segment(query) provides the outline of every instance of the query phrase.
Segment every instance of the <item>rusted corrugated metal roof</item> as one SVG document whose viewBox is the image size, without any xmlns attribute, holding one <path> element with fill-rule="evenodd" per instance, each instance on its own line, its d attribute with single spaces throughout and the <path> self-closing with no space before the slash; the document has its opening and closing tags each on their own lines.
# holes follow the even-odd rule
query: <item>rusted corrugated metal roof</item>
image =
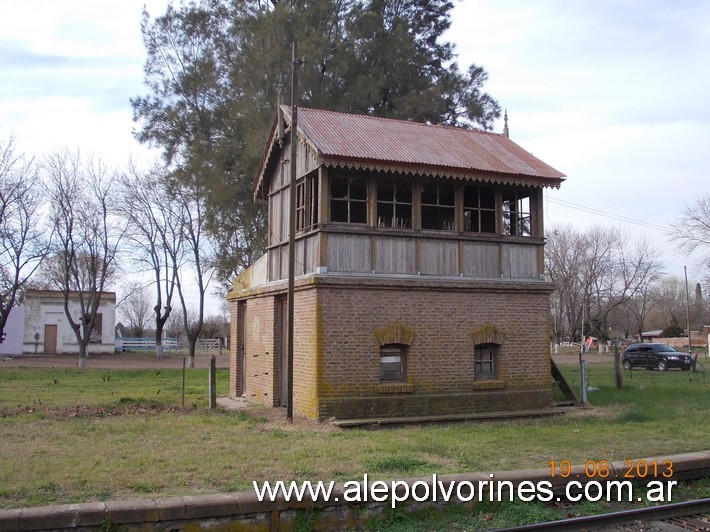
<svg viewBox="0 0 710 532">
<path fill-rule="evenodd" d="M 319 159 L 326 165 L 467 178 L 491 180 L 558 187 L 565 175 L 537 158 L 503 135 L 475 130 L 390 119 L 307 108 L 298 108 L 298 129 L 301 140 L 309 144 Z M 281 110 L 287 123 L 291 121 L 289 106 L 282 106 Z M 264 175 L 258 175 L 254 188 L 259 188 Z M 265 160 L 269 157 L 274 139 L 272 135 L 272 145 L 266 148 Z M 265 170 L 263 159 L 259 174 Z"/>
</svg>

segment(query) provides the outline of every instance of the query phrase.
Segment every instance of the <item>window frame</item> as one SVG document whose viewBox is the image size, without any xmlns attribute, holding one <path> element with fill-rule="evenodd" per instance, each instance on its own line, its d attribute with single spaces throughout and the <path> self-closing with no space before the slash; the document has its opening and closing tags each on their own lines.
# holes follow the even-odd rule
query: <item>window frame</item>
<svg viewBox="0 0 710 532">
<path fill-rule="evenodd" d="M 296 232 L 299 233 L 311 231 L 317 227 L 318 223 L 318 177 L 317 173 L 312 173 L 305 176 L 296 183 Z"/>
<path fill-rule="evenodd" d="M 426 230 L 447 231 L 452 232 L 457 230 L 456 216 L 457 208 L 457 189 L 456 182 L 445 180 L 424 179 L 419 190 L 419 199 L 420 221 L 421 229 Z M 432 186 L 436 186 L 436 203 L 424 202 L 425 188 Z M 442 203 L 442 193 L 441 189 L 443 186 L 452 187 L 452 204 Z M 436 220 L 436 223 L 427 224 L 427 220 Z M 425 215 L 425 210 L 429 210 L 433 211 L 429 215 Z M 441 217 L 442 212 L 447 214 Z M 443 221 L 443 227 L 435 227 L 442 225 Z M 437 212 L 437 216 L 432 215 Z"/>
<path fill-rule="evenodd" d="M 498 214 L 496 192 L 496 187 L 482 185 L 476 182 L 463 183 L 463 192 L 462 205 L 464 220 L 463 231 L 473 233 L 496 234 L 498 223 L 497 224 Z M 468 204 L 466 200 L 472 198 L 467 192 L 475 190 L 475 205 Z M 483 191 L 492 197 L 492 205 L 488 204 L 484 204 Z"/>
<path fill-rule="evenodd" d="M 411 181 L 400 178 L 395 178 L 385 184 L 390 185 L 391 185 L 392 199 L 381 199 L 381 193 L 384 189 L 385 180 L 381 179 L 376 179 L 376 226 L 380 228 L 413 229 L 414 211 L 414 199 L 415 189 L 414 185 Z M 400 194 L 399 187 L 408 188 L 409 201 L 404 201 L 398 197 Z M 385 208 L 391 208 L 392 215 L 388 224 L 385 215 L 381 213 L 381 208 Z M 409 217 L 401 216 L 403 210 L 406 215 L 408 210 Z M 404 194 L 408 193 L 405 189 Z"/>
<path fill-rule="evenodd" d="M 500 345 L 493 343 L 482 343 L 474 346 L 474 366 L 473 370 L 474 376 L 474 380 L 496 380 L 498 377 L 498 372 Z M 484 364 L 489 365 L 489 371 L 484 371 Z"/>
<path fill-rule="evenodd" d="M 334 223 L 342 223 L 364 225 L 368 225 L 369 197 L 368 175 L 361 175 L 334 174 L 330 176 L 329 191 L 330 221 Z M 333 197 L 334 184 L 336 180 L 345 180 L 346 191 L 346 195 L 342 197 Z M 365 194 L 363 198 L 353 198 L 353 181 L 363 181 Z M 364 207 L 364 215 L 362 220 L 353 221 L 353 206 Z M 345 204 L 346 219 L 335 219 L 334 214 L 340 210 L 333 207 L 338 204 Z"/>
<path fill-rule="evenodd" d="M 533 190 L 514 188 L 501 188 L 501 212 L 500 216 L 501 224 L 501 233 L 505 236 L 518 236 L 529 237 L 533 236 Z"/>
<path fill-rule="evenodd" d="M 407 383 L 407 345 L 403 344 L 385 344 L 380 347 L 379 356 L 379 383 L 386 384 Z M 385 357 L 399 357 L 399 369 L 397 377 L 388 377 L 387 375 L 394 371 L 383 367 L 383 363 L 392 364 L 396 363 L 392 361 L 382 362 Z"/>
</svg>

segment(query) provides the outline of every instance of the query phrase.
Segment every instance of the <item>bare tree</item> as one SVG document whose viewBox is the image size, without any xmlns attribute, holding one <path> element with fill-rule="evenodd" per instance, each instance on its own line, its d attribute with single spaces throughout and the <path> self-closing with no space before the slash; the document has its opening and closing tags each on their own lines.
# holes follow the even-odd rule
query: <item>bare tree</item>
<svg viewBox="0 0 710 532">
<path fill-rule="evenodd" d="M 181 334 L 184 332 L 184 321 L 182 308 L 177 308 L 173 309 L 165 323 L 164 331 L 168 337 L 177 339 L 179 344 Z"/>
<path fill-rule="evenodd" d="M 24 288 L 47 254 L 51 240 L 41 218 L 42 196 L 38 187 L 37 170 L 33 160 L 27 161 L 23 156 L 15 154 L 14 142 L 11 138 L 6 144 L 0 144 L 0 343 L 5 339 L 4 328 L 13 306 L 21 299 Z"/>
<path fill-rule="evenodd" d="M 214 270 L 213 266 L 214 253 L 209 240 L 205 232 L 207 195 L 205 190 L 195 187 L 188 187 L 175 182 L 172 190 L 175 198 L 183 207 L 185 216 L 182 228 L 188 268 L 182 268 L 182 274 L 177 275 L 177 286 L 183 313 L 184 330 L 188 341 L 188 366 L 194 369 L 196 343 L 200 336 L 204 321 L 204 312 L 205 296 Z M 198 302 L 196 312 L 189 312 L 187 301 L 187 294 L 186 275 L 188 271 L 192 272 L 197 289 Z"/>
<path fill-rule="evenodd" d="M 184 247 L 184 233 L 183 228 L 185 215 L 184 204 L 180 201 L 176 201 L 166 188 L 165 170 L 157 167 L 146 174 L 131 166 L 122 184 L 122 203 L 121 212 L 129 224 L 127 242 L 134 252 L 133 258 L 144 269 L 151 272 L 155 293 L 155 304 L 153 308 L 155 319 L 155 334 L 156 356 L 162 359 L 164 351 L 162 339 L 165 325 L 173 310 L 172 304 L 177 282 L 178 272 L 183 263 Z"/>
<path fill-rule="evenodd" d="M 680 218 L 672 225 L 672 230 L 669 237 L 674 243 L 677 248 L 689 253 L 700 252 L 699 261 L 705 272 L 710 268 L 710 193 L 695 200 L 694 204 L 685 207 Z M 705 281 L 710 283 L 710 274 L 706 274 Z"/>
<path fill-rule="evenodd" d="M 117 309 L 126 322 L 125 324 L 130 331 L 131 335 L 142 338 L 149 325 L 152 309 L 151 298 L 145 285 L 137 281 L 132 281 L 127 284 L 122 298 L 117 304 Z"/>
<path fill-rule="evenodd" d="M 659 283 L 656 282 L 647 284 L 638 290 L 636 295 L 620 306 L 613 311 L 615 324 L 624 332 L 624 338 L 633 335 L 640 337 L 646 326 L 649 314 L 653 311 L 655 304 L 655 300 L 653 295 Z"/>
<path fill-rule="evenodd" d="M 663 269 L 659 258 L 660 252 L 645 240 L 631 241 L 628 236 L 616 229 L 594 227 L 583 233 L 568 227 L 552 227 L 548 235 L 548 244 L 546 250 L 546 268 L 557 289 L 553 299 L 557 304 L 562 331 L 566 331 L 569 339 L 581 337 L 582 333 L 606 338 L 611 313 L 640 294 L 645 293 L 662 277 Z"/>
<path fill-rule="evenodd" d="M 652 294 L 653 302 L 653 308 L 649 315 L 649 322 L 654 328 L 663 329 L 671 325 L 684 324 L 686 315 L 686 296 L 684 280 L 676 276 L 668 276 L 663 279 L 655 288 Z"/>
<path fill-rule="evenodd" d="M 639 294 L 648 293 L 651 287 L 658 283 L 664 274 L 663 266 L 660 260 L 660 250 L 644 239 L 630 241 L 626 235 L 620 232 L 612 245 L 612 257 L 610 265 L 611 275 L 606 276 L 604 283 L 598 286 L 596 306 L 594 308 L 595 313 L 592 317 L 598 325 L 596 332 L 601 337 L 605 337 L 610 313 L 619 307 L 627 303 Z"/>
<path fill-rule="evenodd" d="M 99 161 L 82 159 L 78 151 L 74 153 L 65 151 L 48 156 L 43 165 L 48 189 L 51 221 L 56 235 L 53 242 L 51 267 L 45 269 L 52 284 L 63 293 L 65 314 L 68 322 L 76 337 L 79 348 L 79 367 L 85 367 L 89 344 L 104 291 L 115 274 L 118 249 L 124 229 L 112 215 L 111 202 L 113 189 L 118 176 Z M 77 317 L 70 310 L 70 298 L 76 298 L 81 309 Z"/>
<path fill-rule="evenodd" d="M 559 341 L 563 338 L 570 340 L 578 339 L 577 331 L 582 319 L 582 313 L 583 301 L 586 294 L 581 273 L 584 267 L 585 251 L 583 243 L 579 240 L 577 232 L 571 228 L 562 226 L 549 228 L 545 253 L 546 270 L 556 288 L 552 298 L 556 337 L 555 341 Z"/>
</svg>

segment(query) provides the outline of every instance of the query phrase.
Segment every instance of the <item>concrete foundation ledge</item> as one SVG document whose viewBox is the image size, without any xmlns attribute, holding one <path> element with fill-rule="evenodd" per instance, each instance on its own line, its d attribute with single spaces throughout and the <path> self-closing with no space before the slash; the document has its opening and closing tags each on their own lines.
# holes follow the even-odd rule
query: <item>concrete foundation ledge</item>
<svg viewBox="0 0 710 532">
<path fill-rule="evenodd" d="M 379 515 L 391 504 L 391 500 L 380 502 L 365 501 L 347 502 L 344 496 L 347 487 L 342 483 L 335 486 L 330 501 L 319 500 L 287 501 L 280 496 L 274 501 L 259 501 L 254 491 L 152 499 L 118 500 L 4 510 L 0 511 L 0 532 L 21 531 L 73 531 L 104 530 L 139 531 L 160 529 L 173 531 L 226 530 L 285 530 L 294 528 L 299 511 L 309 510 L 309 523 L 318 528 L 349 528 L 358 526 Z M 481 473 L 469 473 L 437 476 L 437 481 L 445 484 L 467 482 L 477 485 L 491 480 L 508 481 L 516 486 L 525 481 L 536 482 L 544 480 L 550 482 L 554 491 L 561 491 L 569 478 L 552 477 L 549 468 L 540 469 Z M 710 476 L 710 450 L 691 453 L 643 458 L 648 463 L 671 460 L 674 473 L 671 479 L 680 480 Z M 587 477 L 584 465 L 575 465 L 571 477 L 582 483 L 594 480 L 609 480 L 609 477 Z M 413 510 L 445 503 L 432 500 L 416 501 L 409 499 L 398 506 Z M 611 463 L 614 479 L 619 479 L 628 466 L 624 461 Z M 429 477 L 400 480 L 408 486 L 425 483 L 431 487 L 434 478 Z M 466 503 L 455 498 L 449 503 L 460 504 Z M 405 493 L 405 486 L 401 483 L 399 493 Z M 659 476 L 659 480 L 671 480 Z M 633 464 L 642 460 L 634 459 Z"/>
</svg>

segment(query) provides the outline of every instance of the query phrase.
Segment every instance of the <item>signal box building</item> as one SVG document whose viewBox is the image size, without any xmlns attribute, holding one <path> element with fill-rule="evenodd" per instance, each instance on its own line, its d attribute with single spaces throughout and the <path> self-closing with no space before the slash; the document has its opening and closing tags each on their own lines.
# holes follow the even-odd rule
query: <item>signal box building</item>
<svg viewBox="0 0 710 532">
<path fill-rule="evenodd" d="M 543 188 L 560 186 L 565 175 L 534 157 L 503 134 L 302 108 L 298 109 L 296 187 L 294 378 L 294 411 L 313 418 L 343 420 L 404 417 L 441 417 L 503 411 L 535 410 L 553 406 L 550 355 L 549 297 L 553 287 L 544 277 Z M 230 394 L 273 406 L 287 405 L 287 302 L 290 153 L 290 111 L 284 105 L 276 118 L 254 184 L 254 198 L 268 202 L 268 251 L 236 280 L 229 297 L 232 319 Z"/>
</svg>

